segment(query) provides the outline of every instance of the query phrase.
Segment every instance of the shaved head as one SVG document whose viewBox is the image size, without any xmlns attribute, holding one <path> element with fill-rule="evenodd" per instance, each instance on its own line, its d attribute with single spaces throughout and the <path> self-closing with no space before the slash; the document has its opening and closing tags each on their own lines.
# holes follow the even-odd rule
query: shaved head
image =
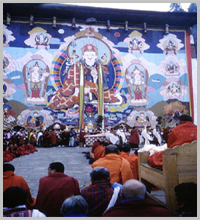
<svg viewBox="0 0 200 220">
<path fill-rule="evenodd" d="M 146 189 L 145 185 L 141 182 L 137 180 L 133 179 L 129 179 L 131 180 L 127 180 L 123 185 L 122 190 L 122 194 L 125 199 L 144 198 L 145 197 Z"/>
<path fill-rule="evenodd" d="M 107 145 L 105 149 L 105 154 L 113 153 L 118 154 L 119 154 L 119 150 L 117 146 L 115 145 L 109 144 L 111 145 Z"/>
</svg>

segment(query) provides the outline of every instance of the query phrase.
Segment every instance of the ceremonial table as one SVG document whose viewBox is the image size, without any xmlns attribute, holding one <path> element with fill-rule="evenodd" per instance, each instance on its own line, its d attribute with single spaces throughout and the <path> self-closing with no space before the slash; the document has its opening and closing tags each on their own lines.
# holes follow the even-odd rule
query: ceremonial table
<svg viewBox="0 0 200 220">
<path fill-rule="evenodd" d="M 106 139 L 106 137 L 104 133 L 99 133 L 101 134 L 87 135 L 83 136 L 85 137 L 85 144 L 88 146 L 92 146 L 94 142 L 98 140 L 102 142 L 108 142 L 106 143 L 110 142 Z M 130 134 L 128 133 L 126 133 L 126 137 L 128 141 L 129 140 Z"/>
<path fill-rule="evenodd" d="M 87 135 L 83 136 L 85 137 L 85 144 L 88 146 L 92 146 L 94 142 L 98 140 L 102 142 L 108 142 L 108 141 L 103 133 L 98 134 L 92 135 Z"/>
</svg>

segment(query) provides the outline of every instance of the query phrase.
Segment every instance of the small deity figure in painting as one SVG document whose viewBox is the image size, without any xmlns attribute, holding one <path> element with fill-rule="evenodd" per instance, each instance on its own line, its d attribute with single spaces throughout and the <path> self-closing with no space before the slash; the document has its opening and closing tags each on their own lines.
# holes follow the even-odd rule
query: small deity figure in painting
<svg viewBox="0 0 200 220">
<path fill-rule="evenodd" d="M 169 40 L 169 41 L 165 48 L 166 54 L 167 55 L 170 51 L 170 53 L 174 52 L 175 55 L 176 53 L 177 48 L 176 45 L 171 41 L 173 40 Z"/>
<path fill-rule="evenodd" d="M 34 65 L 27 70 L 28 89 L 29 97 L 34 98 L 39 98 L 43 96 L 44 88 L 44 84 L 45 78 L 49 76 L 49 73 L 45 72 L 45 70 L 41 68 L 40 67 L 37 61 Z"/>
<path fill-rule="evenodd" d="M 172 75 L 178 72 L 178 66 L 172 62 L 168 63 L 170 64 L 167 64 L 166 68 L 168 73 L 172 74 Z"/>
<path fill-rule="evenodd" d="M 167 88 L 167 92 L 170 97 L 179 96 L 181 92 L 181 90 L 180 86 L 179 86 L 174 83 L 173 84 L 168 86 Z"/>
<path fill-rule="evenodd" d="M 131 52 L 131 53 L 137 50 L 140 50 L 138 51 L 142 52 L 142 48 L 143 44 L 142 46 L 142 41 L 140 41 L 136 38 L 135 38 L 129 42 L 129 52 Z"/>
<path fill-rule="evenodd" d="M 36 35 L 35 40 L 37 47 L 40 45 L 47 46 L 48 46 L 48 42 L 49 40 L 47 36 L 43 36 L 45 35 L 42 33 L 38 34 L 40 35 Z"/>
<path fill-rule="evenodd" d="M 135 66 L 135 68 L 131 74 L 131 80 L 130 78 L 131 83 L 133 86 L 133 88 L 135 99 L 143 99 L 143 93 L 145 84 L 144 79 L 144 74 L 143 72 L 139 70 L 137 66 Z"/>
</svg>

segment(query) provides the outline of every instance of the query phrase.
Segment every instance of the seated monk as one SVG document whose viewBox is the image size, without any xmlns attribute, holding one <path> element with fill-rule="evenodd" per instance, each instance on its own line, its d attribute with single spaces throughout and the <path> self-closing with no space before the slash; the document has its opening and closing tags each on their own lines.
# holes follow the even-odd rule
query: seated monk
<svg viewBox="0 0 200 220">
<path fill-rule="evenodd" d="M 100 143 L 100 141 L 98 140 L 94 142 L 92 146 L 92 148 L 90 152 L 90 156 L 93 160 L 94 158 L 94 151 L 98 146 Z"/>
<path fill-rule="evenodd" d="M 10 154 L 9 147 L 8 146 L 4 146 L 3 153 L 3 163 L 8 162 L 12 160 L 13 160 L 13 156 Z"/>
<path fill-rule="evenodd" d="M 130 151 L 131 149 L 129 145 L 125 145 L 125 146 L 120 148 L 120 152 L 119 155 L 124 158 L 128 161 L 129 161 L 131 168 L 134 178 L 135 179 L 139 179 L 138 163 L 138 156 L 134 153 L 130 154 Z"/>
<path fill-rule="evenodd" d="M 27 183 L 23 177 L 15 174 L 14 171 L 15 171 L 15 167 L 11 164 L 7 164 L 9 163 L 3 165 L 3 192 L 8 188 L 12 186 L 16 186 L 21 187 L 26 190 L 28 195 L 27 202 L 26 204 L 29 209 L 31 209 L 35 206 L 36 202 L 36 199 L 31 196 L 30 188 L 29 187 Z"/>
<path fill-rule="evenodd" d="M 20 155 L 21 156 L 26 155 L 25 149 L 23 145 L 24 144 L 19 144 L 18 146 L 18 150 L 17 148 L 16 153 Z"/>
<path fill-rule="evenodd" d="M 11 143 L 7 146 L 9 146 L 9 151 L 10 155 L 14 158 L 16 158 L 16 156 L 14 152 L 12 152 L 13 144 Z"/>
<path fill-rule="evenodd" d="M 30 153 L 33 153 L 39 151 L 34 147 L 35 146 L 29 143 L 27 144 L 27 148 L 28 148 Z"/>
<path fill-rule="evenodd" d="M 193 122 L 193 120 L 191 116 L 187 115 L 181 115 L 179 118 L 179 124 L 177 124 L 176 128 L 175 126 L 172 130 L 168 135 L 167 147 L 169 148 L 173 148 L 176 146 L 180 146 L 184 144 L 185 143 L 190 143 L 196 140 L 197 140 L 197 127 Z M 162 158 L 164 152 L 161 151 L 149 156 L 149 165 L 155 168 L 162 168 L 163 161 Z"/>
<path fill-rule="evenodd" d="M 109 144 L 105 149 L 105 156 L 102 158 L 100 158 L 92 163 L 91 167 L 93 168 L 98 167 L 104 167 L 108 169 L 110 173 L 110 182 L 112 183 L 116 182 L 122 184 L 128 180 L 134 178 L 133 175 L 130 165 L 130 163 L 124 158 L 119 155 L 119 150 L 117 146 L 115 145 Z"/>
<path fill-rule="evenodd" d="M 94 149 L 94 153 L 93 154 L 94 158 L 92 159 L 97 160 L 100 158 L 104 157 L 105 156 L 105 152 L 103 151 L 105 151 L 105 147 L 103 142 L 100 142 L 98 146 Z"/>
<path fill-rule="evenodd" d="M 27 144 L 24 144 L 22 145 L 24 149 L 24 155 L 26 155 L 30 154 L 29 150 L 27 146 Z"/>
<path fill-rule="evenodd" d="M 11 153 L 15 155 L 15 157 L 19 157 L 21 155 L 17 152 L 18 148 L 17 144 L 13 144 L 13 146 L 11 146 L 11 150 L 10 148 Z"/>
</svg>

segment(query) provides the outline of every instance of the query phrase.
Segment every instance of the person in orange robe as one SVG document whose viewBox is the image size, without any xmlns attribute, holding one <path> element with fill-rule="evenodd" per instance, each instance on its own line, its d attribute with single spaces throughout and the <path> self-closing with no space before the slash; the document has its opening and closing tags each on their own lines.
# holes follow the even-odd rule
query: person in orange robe
<svg viewBox="0 0 200 220">
<path fill-rule="evenodd" d="M 91 166 L 92 168 L 99 167 L 104 167 L 108 169 L 110 173 L 111 178 L 110 182 L 112 183 L 116 182 L 122 184 L 128 180 L 134 178 L 133 175 L 130 165 L 130 164 L 126 159 L 119 156 L 119 150 L 117 146 L 115 145 L 109 144 L 111 145 L 106 146 L 105 151 L 105 156 L 93 162 Z"/>
<path fill-rule="evenodd" d="M 167 148 L 173 148 L 176 146 L 180 146 L 184 144 L 185 143 L 190 143 L 196 140 L 197 140 L 197 127 L 193 122 L 193 120 L 191 116 L 187 115 L 181 115 L 179 118 L 179 124 L 177 124 L 176 128 L 175 126 L 172 130 L 168 135 Z M 149 157 L 149 165 L 155 168 L 163 169 L 162 168 L 163 162 L 162 158 L 164 151 L 159 151 L 161 152 L 157 152 L 150 156 Z"/>
<path fill-rule="evenodd" d="M 139 179 L 138 162 L 138 156 L 134 153 L 130 154 L 130 150 L 131 150 L 130 146 L 126 145 L 125 146 L 120 148 L 121 151 L 120 151 L 119 155 L 124 158 L 130 163 L 132 172 L 134 177 L 134 179 Z"/>
<path fill-rule="evenodd" d="M 29 209 L 35 208 L 34 207 L 36 203 L 36 199 L 34 198 L 32 198 L 30 190 L 28 185 L 24 178 L 21 176 L 14 174 L 14 171 L 15 169 L 13 165 L 8 163 L 4 163 L 6 164 L 3 164 L 3 192 L 8 188 L 12 186 L 16 186 L 24 188 L 27 192 L 28 193 L 27 204 L 26 204 Z"/>
<path fill-rule="evenodd" d="M 105 156 L 105 147 L 103 143 L 102 142 L 94 149 L 93 158 L 94 156 L 94 160 L 99 160 L 97 159 L 101 158 Z"/>
<path fill-rule="evenodd" d="M 93 143 L 91 151 L 89 152 L 90 154 L 90 156 L 93 160 L 94 158 L 94 150 L 99 146 L 100 142 L 100 140 L 98 140 Z"/>
<path fill-rule="evenodd" d="M 182 115 L 179 117 L 179 121 L 180 121 L 178 125 L 172 129 L 172 130 L 168 135 L 167 147 L 170 148 L 172 148 L 176 146 L 180 146 L 184 144 L 185 143 L 190 143 L 195 140 L 197 140 L 197 127 L 193 122 L 193 120 L 191 116 L 187 115 Z"/>
</svg>

